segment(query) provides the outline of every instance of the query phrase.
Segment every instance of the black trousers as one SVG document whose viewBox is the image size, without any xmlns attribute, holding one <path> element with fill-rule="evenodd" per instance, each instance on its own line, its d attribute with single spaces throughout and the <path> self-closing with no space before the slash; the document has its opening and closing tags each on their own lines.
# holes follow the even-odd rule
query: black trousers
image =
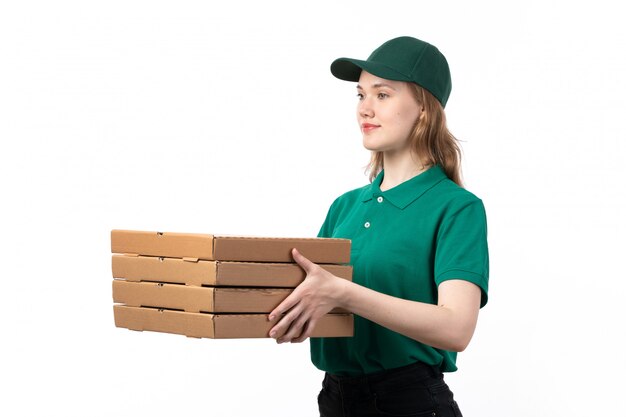
<svg viewBox="0 0 626 417">
<path fill-rule="evenodd" d="M 318 399 L 320 417 L 340 417 L 401 416 L 405 417 L 416 416 L 462 417 L 459 407 L 453 398 L 453 394 L 443 379 L 443 375 L 437 368 L 421 363 L 417 363 L 373 374 L 369 374 L 357 377 L 347 377 L 337 376 L 326 373 Z"/>
</svg>

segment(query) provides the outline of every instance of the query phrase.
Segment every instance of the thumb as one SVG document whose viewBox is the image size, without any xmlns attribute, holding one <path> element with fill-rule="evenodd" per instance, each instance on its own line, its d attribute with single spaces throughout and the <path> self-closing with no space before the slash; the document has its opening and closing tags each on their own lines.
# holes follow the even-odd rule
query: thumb
<svg viewBox="0 0 626 417">
<path fill-rule="evenodd" d="M 312 271 L 316 264 L 312 262 L 305 257 L 295 248 L 293 248 L 292 251 L 292 255 L 297 264 L 308 274 Z"/>
</svg>

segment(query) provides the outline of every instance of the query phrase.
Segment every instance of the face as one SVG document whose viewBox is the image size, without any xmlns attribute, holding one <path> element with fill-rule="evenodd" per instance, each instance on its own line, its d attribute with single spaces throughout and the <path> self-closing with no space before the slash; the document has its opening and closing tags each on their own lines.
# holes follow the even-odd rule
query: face
<svg viewBox="0 0 626 417">
<path fill-rule="evenodd" d="M 408 150 L 408 137 L 420 116 L 422 108 L 414 97 L 407 83 L 380 78 L 362 70 L 357 87 L 357 96 L 359 100 L 357 108 L 357 118 L 363 137 L 363 143 L 366 149 L 373 151 L 388 152 L 402 152 Z"/>
</svg>

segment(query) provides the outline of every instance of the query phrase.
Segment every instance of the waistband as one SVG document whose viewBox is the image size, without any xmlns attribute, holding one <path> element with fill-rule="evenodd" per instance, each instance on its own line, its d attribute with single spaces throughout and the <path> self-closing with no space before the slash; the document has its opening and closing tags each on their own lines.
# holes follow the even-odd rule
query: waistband
<svg viewBox="0 0 626 417">
<path fill-rule="evenodd" d="M 355 389 L 371 391 L 388 384 L 393 385 L 397 383 L 401 385 L 409 381 L 416 381 L 434 377 L 441 377 L 442 373 L 438 367 L 419 362 L 405 366 L 359 376 L 343 376 L 326 373 L 323 384 L 324 388 L 334 391 L 336 390 Z"/>
</svg>

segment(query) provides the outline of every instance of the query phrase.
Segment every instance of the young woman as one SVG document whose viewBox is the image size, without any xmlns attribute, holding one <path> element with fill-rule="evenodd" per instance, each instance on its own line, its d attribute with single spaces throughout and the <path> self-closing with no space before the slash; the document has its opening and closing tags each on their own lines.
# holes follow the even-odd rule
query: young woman
<svg viewBox="0 0 626 417">
<path fill-rule="evenodd" d="M 331 72 L 339 79 L 357 82 L 357 118 L 366 148 L 372 151 L 369 185 L 347 192 L 335 200 L 319 233 L 320 237 L 348 238 L 352 240 L 353 282 L 338 278 L 293 250 L 294 260 L 307 272 L 307 278 L 268 317 L 284 316 L 269 333 L 279 342 L 300 342 L 309 337 L 318 319 L 336 306 L 355 313 L 354 338 L 311 338 L 312 363 L 326 372 L 318 400 L 321 416 L 462 416 L 442 373 L 456 370 L 456 355 L 466 348 L 474 332 L 479 310 L 487 301 L 488 279 L 488 257 L 486 217 L 482 201 L 462 187 L 460 176 L 460 151 L 455 138 L 447 130 L 444 108 L 451 90 L 450 72 L 445 58 L 435 46 L 411 37 L 401 37 L 387 41 L 373 52 L 367 60 L 340 58 L 331 63 Z"/>
</svg>

